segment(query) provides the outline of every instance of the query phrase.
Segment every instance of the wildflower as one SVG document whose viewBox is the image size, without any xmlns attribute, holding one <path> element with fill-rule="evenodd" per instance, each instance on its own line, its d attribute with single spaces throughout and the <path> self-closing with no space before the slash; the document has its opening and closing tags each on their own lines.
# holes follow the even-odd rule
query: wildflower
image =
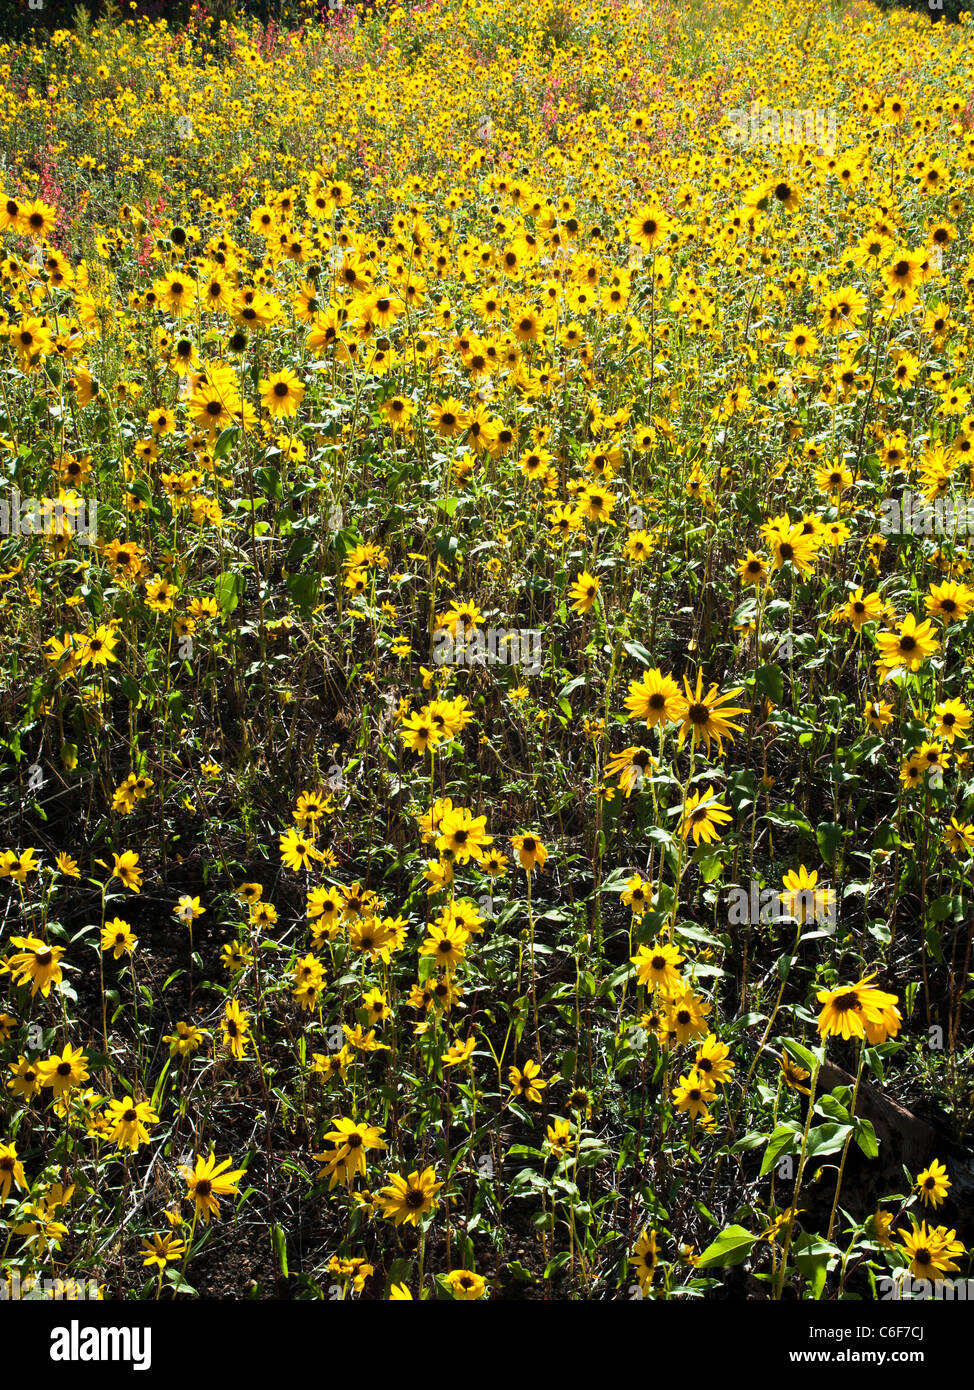
<svg viewBox="0 0 974 1390">
<path fill-rule="evenodd" d="M 661 942 L 651 946 L 640 946 L 636 954 L 629 959 L 635 965 L 638 982 L 648 988 L 669 990 L 679 983 L 681 976 L 679 967 L 685 959 L 677 947 L 671 944 Z"/>
<path fill-rule="evenodd" d="M 679 832 L 685 841 L 691 834 L 695 844 L 716 842 L 720 837 L 719 827 L 731 821 L 732 817 L 728 806 L 718 800 L 716 792 L 712 789 L 690 793 L 682 810 Z"/>
<path fill-rule="evenodd" d="M 625 703 L 630 718 L 644 719 L 647 727 L 654 727 L 667 722 L 676 722 L 683 717 L 685 702 L 675 681 L 655 668 L 648 671 L 640 680 L 630 683 L 628 696 Z"/>
<path fill-rule="evenodd" d="M 629 1259 L 629 1264 L 636 1274 L 641 1291 L 645 1294 L 649 1289 L 659 1262 L 659 1256 L 656 1233 L 644 1227 Z"/>
<path fill-rule="evenodd" d="M 924 1204 L 935 1208 L 942 1204 L 946 1197 L 951 1184 L 946 1167 L 935 1158 L 923 1171 L 918 1174 L 915 1185 L 917 1192 Z"/>
<path fill-rule="evenodd" d="M 32 936 L 11 936 L 10 943 L 19 949 L 5 959 L 5 966 L 11 972 L 14 985 L 30 984 L 32 998 L 39 992 L 45 998 L 49 996 L 52 985 L 60 986 L 63 979 L 61 961 L 65 953 L 64 948 L 50 945 L 39 938 Z"/>
<path fill-rule="evenodd" d="M 599 592 L 601 582 L 594 576 L 583 570 L 570 587 L 571 606 L 573 610 L 581 615 L 587 614 L 592 607 Z"/>
<path fill-rule="evenodd" d="M 162 1041 L 170 1044 L 170 1056 L 188 1057 L 199 1048 L 207 1034 L 199 1028 L 181 1020 L 175 1024 L 175 1033 L 168 1035 L 163 1035 Z"/>
<path fill-rule="evenodd" d="M 475 1301 L 483 1298 L 486 1291 L 486 1281 L 480 1276 L 470 1271 L 464 1270 L 451 1271 L 445 1278 L 450 1287 L 454 1297 L 458 1301 Z"/>
<path fill-rule="evenodd" d="M 249 1015 L 241 1010 L 236 1000 L 229 1000 L 225 1007 L 225 1017 L 223 1021 L 223 1044 L 235 1059 L 242 1060 L 245 1056 L 250 1024 Z"/>
<path fill-rule="evenodd" d="M 877 633 L 876 641 L 881 657 L 875 664 L 879 669 L 880 680 L 884 680 L 900 668 L 913 672 L 917 671 L 924 661 L 939 649 L 939 642 L 932 635 L 933 626 L 930 620 L 918 624 L 912 614 L 907 616 L 894 633 Z"/>
<path fill-rule="evenodd" d="M 384 1215 L 397 1226 L 407 1222 L 418 1226 L 423 1216 L 432 1211 L 436 1204 L 436 1195 L 444 1183 L 435 1181 L 435 1173 L 433 1167 L 428 1167 L 421 1173 L 415 1170 L 406 1177 L 396 1174 L 390 1175 L 390 1182 L 378 1195 L 377 1199 Z"/>
<path fill-rule="evenodd" d="M 896 997 L 868 984 L 869 976 L 853 985 L 818 991 L 817 998 L 822 1007 L 818 1021 L 819 1033 L 823 1038 L 834 1035 L 847 1040 L 856 1037 L 875 1045 L 896 1034 L 900 1029 L 901 1018 Z"/>
<path fill-rule="evenodd" d="M 22 1190 L 27 1186 L 22 1163 L 18 1156 L 15 1143 L 0 1143 L 0 1203 L 5 1202 L 9 1196 L 12 1183 Z"/>
<path fill-rule="evenodd" d="M 106 1112 L 106 1133 L 108 1138 L 117 1144 L 118 1149 L 124 1148 L 135 1153 L 139 1146 L 150 1142 L 149 1126 L 159 1122 L 159 1117 L 146 1101 L 136 1102 L 127 1099 L 109 1101 Z"/>
<path fill-rule="evenodd" d="M 167 1233 L 155 1233 L 143 1241 L 141 1252 L 144 1266 L 156 1266 L 161 1274 L 168 1266 L 180 1263 L 186 1252 L 186 1242 L 171 1231 Z"/>
<path fill-rule="evenodd" d="M 51 1089 L 56 1099 L 72 1089 L 83 1085 L 89 1075 L 87 1064 L 88 1059 L 82 1048 L 75 1049 L 66 1043 L 60 1056 L 56 1054 L 38 1064 L 37 1068 L 39 1084 L 43 1087 Z"/>
<path fill-rule="evenodd" d="M 723 752 L 723 736 L 732 742 L 731 729 L 741 731 L 741 726 L 731 722 L 731 716 L 747 713 L 746 709 L 726 705 L 744 688 L 738 687 L 719 695 L 717 684 L 712 684 L 704 696 L 702 683 L 703 679 L 702 672 L 698 671 L 695 691 L 684 676 L 685 695 L 678 718 L 682 720 L 679 736 L 680 744 L 690 735 L 694 748 L 698 741 L 702 741 L 709 755 L 711 740 L 716 741 L 719 752 Z"/>
<path fill-rule="evenodd" d="M 200 898 L 190 895 L 182 895 L 178 900 L 177 905 L 173 912 L 177 919 L 184 924 L 190 924 L 205 912 L 201 905 Z"/>
<path fill-rule="evenodd" d="M 330 1176 L 329 1191 L 339 1182 L 349 1187 L 357 1173 L 364 1179 L 366 1175 L 366 1153 L 368 1149 L 385 1149 L 388 1145 L 380 1138 L 385 1129 L 340 1117 L 333 1121 L 334 1128 L 325 1134 L 324 1139 L 334 1147 L 330 1151 L 313 1156 L 327 1164 L 321 1174 Z"/>
<path fill-rule="evenodd" d="M 536 1104 L 542 1104 L 541 1090 L 549 1083 L 540 1077 L 540 1064 L 529 1058 L 521 1071 L 515 1066 L 509 1067 L 509 1078 L 512 1088 L 512 1098 L 516 1097 L 527 1100 Z"/>
<path fill-rule="evenodd" d="M 947 1274 L 958 1272 L 960 1268 L 954 1258 L 964 1255 L 964 1246 L 954 1238 L 956 1233 L 943 1227 L 929 1227 L 925 1220 L 901 1237 L 901 1250 L 909 1259 L 909 1272 L 919 1279 L 927 1279 L 934 1283 L 941 1281 Z"/>
<path fill-rule="evenodd" d="M 698 1072 L 694 1068 L 680 1079 L 672 1094 L 677 1111 L 689 1113 L 692 1120 L 708 1114 L 708 1107 L 716 1095 L 712 1081 Z"/>
<path fill-rule="evenodd" d="M 141 889 L 143 872 L 138 863 L 139 857 L 137 853 L 131 851 L 127 851 L 120 855 L 113 855 L 112 877 L 117 877 L 132 893 L 139 893 Z"/>
<path fill-rule="evenodd" d="M 520 864 L 525 871 L 530 874 L 536 867 L 542 873 L 548 856 L 548 851 L 536 836 L 529 834 L 521 834 L 511 838 L 512 848 L 517 852 Z"/>
<path fill-rule="evenodd" d="M 195 1203 L 197 1217 L 202 1216 L 204 1224 L 209 1224 L 211 1216 L 220 1217 L 219 1197 L 239 1195 L 239 1179 L 244 1176 L 245 1169 L 230 1171 L 233 1159 L 226 1159 L 218 1164 L 215 1159 L 215 1154 L 211 1151 L 208 1157 L 196 1156 L 194 1169 L 185 1164 L 181 1170 L 187 1185 L 187 1198 Z"/>
</svg>

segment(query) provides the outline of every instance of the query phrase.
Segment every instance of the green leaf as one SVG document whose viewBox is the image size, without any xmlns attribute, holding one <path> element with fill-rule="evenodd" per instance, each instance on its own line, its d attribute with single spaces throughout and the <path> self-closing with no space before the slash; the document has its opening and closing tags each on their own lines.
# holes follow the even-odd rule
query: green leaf
<svg viewBox="0 0 974 1390">
<path fill-rule="evenodd" d="M 243 592 L 244 586 L 242 576 L 232 571 L 227 571 L 217 577 L 214 587 L 215 598 L 221 610 L 226 614 L 232 613 L 237 607 Z"/>
<path fill-rule="evenodd" d="M 732 1153 L 746 1152 L 764 1145 L 769 1137 L 759 1131 L 753 1131 L 744 1135 L 733 1144 L 727 1152 Z"/>
<path fill-rule="evenodd" d="M 740 1264 L 747 1258 L 758 1238 L 740 1225 L 730 1225 L 704 1251 L 698 1259 L 696 1267 L 701 1268 L 716 1265 L 725 1267 Z"/>
<path fill-rule="evenodd" d="M 862 1117 L 857 1116 L 854 1120 L 855 1140 L 866 1157 L 871 1160 L 877 1158 L 879 1153 L 879 1143 L 874 1127 L 870 1121 Z"/>
<path fill-rule="evenodd" d="M 799 1272 L 809 1282 L 813 1296 L 816 1300 L 820 1298 L 824 1287 L 830 1262 L 841 1255 L 839 1248 L 814 1233 L 805 1233 L 794 1243 L 792 1250 Z"/>
<path fill-rule="evenodd" d="M 820 1096 L 816 1103 L 816 1111 L 840 1123 L 848 1123 L 850 1119 L 849 1110 L 832 1095 L 827 1093 Z"/>
<path fill-rule="evenodd" d="M 303 617 L 309 617 L 315 605 L 319 590 L 319 575 L 311 570 L 287 576 L 286 585 L 292 599 Z"/>
<path fill-rule="evenodd" d="M 266 464 L 255 471 L 254 478 L 260 489 L 266 495 L 279 500 L 282 496 L 282 485 L 280 471 L 275 467 Z"/>
<path fill-rule="evenodd" d="M 783 1039 L 782 1045 L 792 1058 L 812 1074 L 824 1059 L 824 1055 L 817 1055 L 814 1051 L 791 1039 Z"/>
<path fill-rule="evenodd" d="M 778 1126 L 770 1137 L 761 1165 L 760 1176 L 766 1175 L 782 1155 L 797 1153 L 800 1145 L 801 1128 L 795 1123 L 787 1122 Z"/>
<path fill-rule="evenodd" d="M 652 666 L 652 658 L 650 653 L 641 643 L 634 641 L 625 641 L 622 645 L 627 654 L 643 666 L 648 667 Z"/>
<path fill-rule="evenodd" d="M 776 705 L 780 705 L 783 700 L 784 690 L 783 673 L 780 667 L 774 663 L 760 666 L 755 674 L 753 689 L 755 696 L 765 696 Z"/>
<path fill-rule="evenodd" d="M 277 1223 L 272 1229 L 272 1243 L 279 1262 L 279 1266 L 285 1278 L 288 1278 L 288 1266 L 285 1234 L 283 1228 Z"/>
<path fill-rule="evenodd" d="M 232 425 L 231 427 L 224 429 L 217 440 L 213 453 L 214 460 L 218 462 L 226 456 L 238 436 L 238 428 Z"/>
<path fill-rule="evenodd" d="M 843 828 L 838 824 L 823 822 L 816 827 L 816 838 L 822 858 L 828 863 L 833 864 L 838 850 L 843 838 Z"/>
<path fill-rule="evenodd" d="M 841 1151 L 847 1138 L 853 1131 L 852 1125 L 830 1122 L 814 1128 L 809 1132 L 806 1154 L 807 1159 L 824 1156 Z"/>
</svg>

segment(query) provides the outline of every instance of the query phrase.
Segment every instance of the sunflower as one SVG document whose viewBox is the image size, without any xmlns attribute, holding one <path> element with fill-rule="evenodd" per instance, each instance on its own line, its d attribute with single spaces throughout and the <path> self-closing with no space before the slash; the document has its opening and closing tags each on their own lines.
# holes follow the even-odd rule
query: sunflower
<svg viewBox="0 0 974 1390">
<path fill-rule="evenodd" d="M 451 397 L 435 404 L 429 411 L 429 422 L 435 433 L 444 438 L 455 438 L 467 428 L 467 414 L 461 402 Z"/>
<path fill-rule="evenodd" d="M 32 999 L 40 991 L 43 998 L 49 996 L 52 985 L 60 986 L 63 977 L 61 963 L 66 950 L 62 947 L 49 945 L 46 941 L 32 935 L 10 937 L 11 944 L 19 949 L 9 956 L 4 963 L 11 974 L 13 985 L 24 985 L 30 982 Z"/>
<path fill-rule="evenodd" d="M 54 1098 L 58 1098 L 72 1089 L 82 1086 L 89 1078 L 87 1063 L 88 1059 L 81 1046 L 75 1049 L 66 1043 L 60 1056 L 56 1055 L 37 1064 L 39 1086 L 52 1089 Z"/>
<path fill-rule="evenodd" d="M 329 1191 L 339 1182 L 349 1188 L 357 1173 L 364 1179 L 366 1175 L 366 1155 L 368 1149 L 384 1149 L 388 1147 L 382 1137 L 384 1127 L 371 1125 L 340 1117 L 333 1121 L 334 1128 L 324 1135 L 324 1139 L 333 1146 L 331 1150 L 312 1156 L 327 1165 L 319 1176 L 329 1176 Z"/>
<path fill-rule="evenodd" d="M 409 715 L 403 722 L 400 736 L 405 745 L 413 751 L 421 755 L 427 751 L 435 751 L 436 746 L 442 741 L 443 733 L 428 716 L 421 712 Z"/>
<path fill-rule="evenodd" d="M 147 1101 L 136 1102 L 127 1098 L 120 1100 L 110 1100 L 105 1110 L 106 1137 L 117 1145 L 118 1149 L 126 1149 L 131 1152 L 136 1152 L 141 1144 L 149 1144 L 150 1138 L 149 1127 L 159 1122 L 159 1117 Z"/>
<path fill-rule="evenodd" d="M 945 624 L 966 619 L 974 605 L 974 590 L 965 584 L 947 581 L 938 585 L 932 585 L 929 594 L 925 599 L 926 612 L 932 617 L 940 618 Z"/>
<path fill-rule="evenodd" d="M 190 411 L 196 424 L 207 429 L 211 436 L 234 423 L 235 413 L 240 407 L 239 397 L 234 393 L 228 393 L 218 385 L 209 383 L 201 383 L 194 392 L 190 402 Z"/>
<path fill-rule="evenodd" d="M 649 989 L 662 989 L 669 992 L 678 985 L 681 977 L 680 967 L 685 958 L 676 946 L 668 943 L 658 942 L 652 945 L 641 945 L 636 954 L 629 959 L 636 968 L 637 981 Z"/>
<path fill-rule="evenodd" d="M 197 287 L 195 281 L 186 273 L 173 269 L 164 277 L 154 283 L 153 289 L 160 303 L 178 317 L 182 317 L 190 313 L 195 305 L 197 297 Z"/>
<path fill-rule="evenodd" d="M 245 1175 L 246 1169 L 229 1171 L 233 1159 L 225 1159 L 217 1165 L 213 1151 L 207 1158 L 197 1156 L 194 1169 L 184 1166 L 182 1170 L 187 1186 L 187 1199 L 194 1201 L 197 1217 L 201 1216 L 208 1226 L 211 1216 L 220 1217 L 220 1207 L 217 1198 L 238 1195 L 239 1191 L 238 1182 Z"/>
<path fill-rule="evenodd" d="M 437 965 L 450 973 L 454 972 L 464 959 L 469 936 L 468 932 L 456 922 L 445 922 L 440 925 L 432 925 L 420 949 L 420 954 L 431 956 Z"/>
<path fill-rule="evenodd" d="M 486 833 L 486 816 L 474 817 L 468 809 L 456 808 L 445 815 L 440 826 L 440 834 L 436 841 L 437 849 L 450 850 L 455 863 L 462 864 L 472 859 L 481 861 L 484 847 L 492 838 Z"/>
<path fill-rule="evenodd" d="M 787 524 L 782 526 L 776 526 L 771 522 L 761 529 L 773 552 L 773 568 L 778 571 L 787 563 L 792 565 L 803 578 L 811 573 L 814 567 L 817 548 L 816 537 L 806 531 L 802 524 Z"/>
<path fill-rule="evenodd" d="M 112 951 L 115 959 L 120 959 L 125 952 L 131 953 L 137 945 L 137 941 L 130 924 L 117 917 L 110 922 L 106 922 L 102 929 L 101 938 L 101 948 L 103 952 Z"/>
<path fill-rule="evenodd" d="M 833 614 L 835 622 L 850 622 L 857 634 L 867 622 L 880 620 L 884 611 L 883 601 L 878 593 L 865 594 L 863 587 L 859 586 L 849 597 L 846 603 Z"/>
<path fill-rule="evenodd" d="M 32 1099 L 40 1090 L 41 1084 L 37 1065 L 29 1060 L 26 1056 L 20 1056 L 16 1062 L 10 1064 L 11 1079 L 6 1083 L 8 1088 L 14 1096 L 21 1096 L 26 1100 Z"/>
<path fill-rule="evenodd" d="M 618 776 L 620 785 L 627 799 L 631 796 L 632 792 L 641 788 L 647 775 L 656 771 L 658 762 L 647 749 L 636 746 L 630 746 L 611 756 L 606 762 L 605 777 Z"/>
<path fill-rule="evenodd" d="M 548 1082 L 540 1077 L 540 1065 L 532 1059 L 528 1059 L 521 1070 L 515 1066 L 511 1066 L 508 1073 L 512 1091 L 512 1098 L 518 1098 L 536 1104 L 541 1104 L 542 1100 L 541 1091 L 547 1087 Z"/>
<path fill-rule="evenodd" d="M 822 1006 L 818 1020 L 818 1027 L 821 1037 L 836 1036 L 848 1040 L 855 1038 L 866 1039 L 872 1046 L 884 1041 L 899 1032 L 901 1017 L 897 1006 L 897 997 L 869 985 L 870 976 L 850 986 L 841 986 L 833 990 L 819 990 L 816 997 Z"/>
<path fill-rule="evenodd" d="M 321 853 L 315 847 L 313 838 L 296 827 L 292 827 L 280 836 L 279 843 L 282 862 L 286 867 L 296 872 L 303 870 L 310 870 L 315 862 L 321 860 Z"/>
<path fill-rule="evenodd" d="M 600 580 L 586 571 L 583 571 L 572 584 L 569 591 L 572 601 L 571 606 L 573 610 L 581 615 L 587 614 L 593 606 L 600 589 Z"/>
<path fill-rule="evenodd" d="M 766 581 L 768 572 L 766 563 L 762 557 L 758 555 L 752 550 L 748 549 L 746 555 L 737 562 L 737 568 L 742 582 L 756 586 L 760 586 Z"/>
<path fill-rule="evenodd" d="M 645 880 L 637 873 L 627 880 L 625 889 L 621 895 L 621 900 L 625 906 L 629 907 L 634 917 L 640 918 L 648 911 L 652 909 L 654 896 L 651 884 Z"/>
<path fill-rule="evenodd" d="M 608 488 L 591 483 L 578 494 L 577 512 L 580 518 L 597 522 L 602 522 L 610 520 L 615 501 L 614 495 Z"/>
<path fill-rule="evenodd" d="M 538 837 L 531 834 L 521 834 L 511 838 L 511 846 L 518 854 L 519 861 L 523 869 L 529 874 L 536 868 L 542 873 L 549 853 Z"/>
<path fill-rule="evenodd" d="M 306 389 L 304 385 L 292 370 L 285 369 L 261 380 L 260 387 L 262 404 L 272 418 L 289 418 L 296 415 L 300 407 Z"/>
<path fill-rule="evenodd" d="M 676 682 L 657 667 L 649 670 L 639 681 L 631 682 L 625 704 L 630 719 L 644 719 L 647 727 L 653 727 L 669 722 L 676 722 L 683 717 L 684 701 Z"/>
<path fill-rule="evenodd" d="M 817 923 L 829 918 L 833 904 L 832 893 L 829 888 L 818 888 L 818 873 L 814 870 L 809 872 L 802 863 L 797 871 L 791 870 L 784 874 L 781 901 L 785 914 L 804 925 L 810 917 Z"/>
<path fill-rule="evenodd" d="M 876 662 L 881 680 L 885 680 L 888 676 L 899 669 L 904 668 L 912 672 L 917 671 L 924 661 L 939 649 L 940 643 L 933 635 L 933 621 L 927 620 L 919 624 L 913 615 L 909 614 L 893 633 L 877 633 L 876 642 L 881 656 Z"/>
<path fill-rule="evenodd" d="M 390 1175 L 390 1183 L 377 1194 L 377 1201 L 385 1216 L 397 1226 L 407 1222 L 418 1227 L 424 1215 L 432 1211 L 436 1203 L 436 1194 L 444 1183 L 436 1181 L 434 1167 L 428 1167 L 421 1173 L 415 1170 L 406 1177 L 396 1174 Z"/>
<path fill-rule="evenodd" d="M 628 228 L 630 241 L 645 252 L 653 252 L 668 236 L 672 224 L 666 213 L 656 203 L 645 206 L 631 216 Z"/>
<path fill-rule="evenodd" d="M 682 983 L 670 995 L 665 1019 L 667 1031 L 679 1044 L 684 1045 L 696 1037 L 706 1036 L 708 1032 L 706 1017 L 712 1006 L 696 994 L 690 984 Z"/>
<path fill-rule="evenodd" d="M 792 212 L 796 210 L 799 204 L 799 200 L 797 192 L 793 185 L 786 180 L 782 179 L 776 182 L 772 187 L 771 192 L 776 201 L 782 205 L 787 211 Z"/>
<path fill-rule="evenodd" d="M 893 712 L 892 707 L 888 702 L 873 700 L 867 702 L 864 708 L 863 717 L 867 725 L 876 732 L 879 732 L 893 722 Z"/>
<path fill-rule="evenodd" d="M 167 1233 L 154 1233 L 143 1241 L 141 1252 L 144 1266 L 154 1266 L 162 1273 L 168 1265 L 180 1263 L 186 1252 L 186 1242 L 171 1231 Z"/>
<path fill-rule="evenodd" d="M 19 216 L 20 225 L 25 233 L 34 237 L 39 240 L 49 239 L 56 226 L 56 210 L 39 199 L 32 201 L 28 201 L 21 205 Z"/>
<path fill-rule="evenodd" d="M 0 1202 L 6 1202 L 9 1197 L 12 1183 L 19 1189 L 24 1190 L 27 1185 L 22 1163 L 18 1156 L 16 1145 L 12 1143 L 0 1143 Z"/>
<path fill-rule="evenodd" d="M 943 839 L 952 853 L 957 854 L 974 851 L 974 826 L 966 822 L 958 821 L 956 817 L 951 817 L 950 823 L 944 828 Z"/>
<path fill-rule="evenodd" d="M 709 1106 L 717 1093 L 712 1081 L 693 1068 L 679 1080 L 672 1092 L 676 1110 L 689 1113 L 692 1119 L 707 1115 Z"/>
<path fill-rule="evenodd" d="M 487 1287 L 486 1282 L 483 1277 L 471 1271 L 461 1269 L 452 1271 L 445 1276 L 445 1281 L 449 1285 L 455 1300 L 460 1301 L 476 1301 L 484 1297 Z"/>
<path fill-rule="evenodd" d="M 110 625 L 100 624 L 89 634 L 80 634 L 76 661 L 80 666 L 107 667 L 110 663 L 118 660 L 115 649 L 120 639 L 119 634 Z"/>
<path fill-rule="evenodd" d="M 888 288 L 895 290 L 912 289 L 919 279 L 923 258 L 922 253 L 901 249 L 894 251 L 882 273 Z"/>
<path fill-rule="evenodd" d="M 909 1267 L 910 1273 L 919 1279 L 926 1279 L 933 1283 L 941 1281 L 947 1274 L 960 1271 L 953 1257 L 964 1253 L 964 1246 L 954 1239 L 955 1231 L 948 1232 L 944 1227 L 929 1228 L 923 1220 L 911 1231 L 902 1236 L 901 1250 L 910 1260 Z"/>
<path fill-rule="evenodd" d="M 715 1034 L 710 1033 L 699 1046 L 695 1063 L 695 1069 L 698 1074 L 708 1079 L 715 1085 L 723 1085 L 729 1083 L 735 1064 L 730 1059 L 729 1047 L 718 1041 Z"/>
<path fill-rule="evenodd" d="M 712 684 L 704 696 L 702 671 L 698 671 L 695 691 L 691 688 L 688 679 L 684 676 L 685 698 L 680 696 L 681 706 L 678 718 L 682 721 L 677 741 L 681 744 L 690 736 L 693 748 L 702 740 L 709 755 L 711 741 L 716 741 L 719 752 L 723 753 L 723 737 L 733 742 L 730 730 L 743 731 L 741 726 L 732 722 L 730 716 L 749 713 L 747 708 L 728 706 L 727 702 L 740 694 L 744 687 L 737 687 L 720 695 L 716 684 Z"/>
<path fill-rule="evenodd" d="M 236 1060 L 242 1060 L 245 1055 L 250 1022 L 249 1015 L 241 1009 L 236 1000 L 229 1000 L 225 1007 L 225 1016 L 223 1022 L 223 1044 Z"/>
<path fill-rule="evenodd" d="M 696 790 L 688 795 L 682 809 L 679 831 L 684 841 L 692 834 L 695 845 L 711 843 L 717 841 L 720 837 L 719 827 L 731 821 L 730 809 L 723 803 L 717 800 L 717 794 L 712 788 L 702 792 Z"/>
<path fill-rule="evenodd" d="M 926 1168 L 918 1174 L 915 1185 L 918 1194 L 925 1205 L 931 1206 L 935 1209 L 944 1202 L 951 1184 L 945 1165 L 935 1159 Z"/>
<path fill-rule="evenodd" d="M 659 1260 L 656 1232 L 644 1228 L 629 1258 L 629 1264 L 635 1273 L 641 1290 L 645 1294 L 651 1285 Z"/>
</svg>

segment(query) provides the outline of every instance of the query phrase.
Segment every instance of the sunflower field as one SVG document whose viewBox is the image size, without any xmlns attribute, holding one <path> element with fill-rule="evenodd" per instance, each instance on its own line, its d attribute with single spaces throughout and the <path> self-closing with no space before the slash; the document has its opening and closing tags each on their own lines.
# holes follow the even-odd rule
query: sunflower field
<svg viewBox="0 0 974 1390">
<path fill-rule="evenodd" d="M 293 2 L 278 22 L 195 11 L 186 22 L 120 5 L 0 45 L 0 1286 L 110 1300 L 867 1301 L 966 1286 L 974 1237 L 974 26 L 859 1 L 427 0 L 368 8 Z"/>
</svg>

